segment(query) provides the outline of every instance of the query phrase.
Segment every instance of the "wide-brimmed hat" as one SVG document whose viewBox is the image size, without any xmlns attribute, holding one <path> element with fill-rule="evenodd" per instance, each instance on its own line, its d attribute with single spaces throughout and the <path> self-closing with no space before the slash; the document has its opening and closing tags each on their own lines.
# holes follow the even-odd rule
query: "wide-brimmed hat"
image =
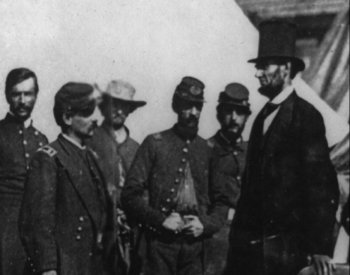
<svg viewBox="0 0 350 275">
<path fill-rule="evenodd" d="M 223 91 L 219 94 L 219 98 L 218 100 L 219 104 L 226 104 L 234 106 L 241 109 L 247 113 L 251 113 L 249 101 L 249 92 L 247 88 L 243 85 L 239 83 L 231 83 L 227 85 L 226 86 L 224 91 Z"/>
<path fill-rule="evenodd" d="M 198 102 L 202 103 L 205 102 L 204 99 L 204 90 L 205 86 L 203 82 L 196 78 L 189 76 L 185 76 L 187 77 L 183 77 L 181 81 L 177 86 L 175 90 L 174 97 L 176 97 L 183 100 L 193 102 Z"/>
<path fill-rule="evenodd" d="M 125 81 L 121 80 L 112 80 L 108 85 L 106 91 L 102 92 L 103 96 L 110 97 L 110 98 L 119 100 L 124 102 L 136 108 L 144 106 L 146 103 L 145 101 L 137 100 L 134 99 L 135 93 L 136 93 L 136 89 L 129 83 Z"/>
<path fill-rule="evenodd" d="M 259 34 L 260 32 L 259 44 L 258 57 L 247 61 L 253 63 L 262 62 L 273 59 L 274 60 L 286 60 L 290 61 L 295 64 L 297 70 L 301 71 L 305 69 L 305 65 L 304 61 L 299 58 L 295 56 L 295 46 L 297 29 L 295 24 L 287 21 L 277 20 L 271 20 L 262 22 L 259 26 Z"/>
</svg>

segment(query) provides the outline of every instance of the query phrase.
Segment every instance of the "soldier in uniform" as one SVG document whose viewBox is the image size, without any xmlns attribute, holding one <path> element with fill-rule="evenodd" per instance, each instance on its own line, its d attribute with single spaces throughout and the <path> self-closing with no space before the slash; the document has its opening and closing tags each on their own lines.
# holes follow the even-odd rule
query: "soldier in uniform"
<svg viewBox="0 0 350 275">
<path fill-rule="evenodd" d="M 95 101 L 93 97 L 93 88 L 90 84 L 69 82 L 60 88 L 55 97 L 54 112 L 56 123 L 61 127 L 62 132 L 54 142 L 39 149 L 32 159 L 30 171 L 25 190 L 20 220 L 20 232 L 28 257 L 29 272 L 36 274 L 54 275 L 81 274 L 87 275 L 108 274 L 104 263 L 105 249 L 109 230 L 111 229 L 112 209 L 96 154 L 92 150 L 85 146 L 85 140 L 91 137 L 96 126 L 95 111 Z"/>
<path fill-rule="evenodd" d="M 213 149 L 212 174 L 212 180 L 222 184 L 228 199 L 227 202 L 229 209 L 225 226 L 219 232 L 214 235 L 213 239 L 210 243 L 211 247 L 209 251 L 208 263 L 206 271 L 206 274 L 222 274 L 225 265 L 228 248 L 228 242 L 227 242 L 230 225 L 236 208 L 240 193 L 241 185 L 241 178 L 245 163 L 245 159 L 247 146 L 247 142 L 243 141 L 241 134 L 244 129 L 247 120 L 250 114 L 249 93 L 246 87 L 238 83 L 231 83 L 226 86 L 224 91 L 220 93 L 217 108 L 217 118 L 222 128 L 212 137 L 208 140 L 214 145 Z"/>
<path fill-rule="evenodd" d="M 29 166 L 29 161 L 31 157 L 37 149 L 47 143 L 47 138 L 33 126 L 33 122 L 31 118 L 31 114 L 34 107 L 39 89 L 36 74 L 27 68 L 18 68 L 11 71 L 7 76 L 5 90 L 6 99 L 9 104 L 9 111 L 5 118 L 0 121 L 0 225 L 0 275 L 10 275 L 23 274 L 25 262 L 25 255 L 24 250 L 20 241 L 18 230 L 18 218 L 24 190 L 24 186 L 26 179 Z"/>
<path fill-rule="evenodd" d="M 147 102 L 134 100 L 134 96 L 136 91 L 132 85 L 122 80 L 110 81 L 106 91 L 102 95 L 102 101 L 99 107 L 104 117 L 103 123 L 95 131 L 93 137 L 89 143 L 92 149 L 99 155 L 101 166 L 104 172 L 108 190 L 117 211 L 116 223 L 117 233 L 120 237 L 120 244 L 121 256 L 128 253 L 129 247 L 134 235 L 127 224 L 125 215 L 120 204 L 120 194 L 125 182 L 125 177 L 131 165 L 139 145 L 135 140 L 130 137 L 129 129 L 125 126 L 125 122 L 129 114 L 138 108 L 144 106 Z M 125 273 L 125 269 L 129 269 L 130 265 L 127 254 L 121 262 L 117 260 L 116 264 L 120 270 L 120 274 Z"/>
<path fill-rule="evenodd" d="M 230 237 L 230 248 L 226 274 L 231 275 L 239 274 L 292 275 L 297 274 L 309 261 L 313 263 L 319 275 L 332 274 L 331 258 L 333 250 L 332 234 L 334 226 L 339 193 L 335 170 L 330 160 L 323 119 L 320 113 L 310 104 L 297 95 L 293 86 L 292 80 L 298 72 L 303 70 L 305 66 L 302 60 L 294 56 L 296 29 L 293 24 L 281 21 L 265 21 L 260 26 L 260 41 L 258 58 L 251 60 L 257 68 L 256 76 L 260 82 L 259 92 L 268 98 L 268 102 L 259 113 L 253 124 L 248 145 L 246 167 L 242 182 L 241 194 L 231 228 Z"/>
<path fill-rule="evenodd" d="M 141 145 L 127 176 L 126 184 L 122 192 L 121 200 L 127 215 L 139 222 L 143 227 L 146 233 L 147 246 L 146 275 L 192 275 L 203 274 L 204 240 L 211 237 L 222 225 L 227 209 L 222 198 L 224 195 L 219 185 L 209 183 L 209 166 L 211 158 L 211 149 L 206 141 L 198 135 L 198 123 L 204 100 L 203 94 L 204 84 L 196 78 L 190 77 L 184 77 L 176 89 L 173 97 L 172 108 L 178 116 L 178 122 L 170 129 L 148 136 Z M 149 203 L 145 202 L 143 195 L 147 189 L 149 196 Z"/>
</svg>

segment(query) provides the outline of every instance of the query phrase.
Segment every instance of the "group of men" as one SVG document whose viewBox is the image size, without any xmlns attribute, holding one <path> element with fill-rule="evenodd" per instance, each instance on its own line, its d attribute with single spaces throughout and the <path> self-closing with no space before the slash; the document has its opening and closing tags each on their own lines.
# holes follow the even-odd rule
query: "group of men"
<svg viewBox="0 0 350 275">
<path fill-rule="evenodd" d="M 323 120 L 318 111 L 296 94 L 291 81 L 296 74 L 304 69 L 303 61 L 294 56 L 295 27 L 289 23 L 270 21 L 260 25 L 259 57 L 249 61 L 255 63 L 260 84 L 259 92 L 270 99 L 255 119 L 248 143 L 242 140 L 241 133 L 250 114 L 249 91 L 240 83 L 229 83 L 219 95 L 216 116 L 222 128 L 207 141 L 198 135 L 198 124 L 204 103 L 204 82 L 186 75 L 177 86 L 172 99 L 172 109 L 177 115 L 177 123 L 167 130 L 147 136 L 140 146 L 131 137 L 125 122 L 129 114 L 147 103 L 134 99 L 135 89 L 131 84 L 120 80 L 110 82 L 98 107 L 105 118 L 101 126 L 96 125 L 96 100 L 93 95 L 94 87 L 88 84 L 70 82 L 63 85 L 55 95 L 54 118 L 61 131 L 57 139 L 49 145 L 45 136 L 35 129 L 30 117 L 39 91 L 37 77 L 32 71 L 22 68 L 12 70 L 7 77 L 5 92 L 10 109 L 6 117 L 0 123 L 0 250 L 0 274 L 84 275 L 142 273 L 148 275 L 180 275 L 221 274 L 230 275 L 275 274 L 296 275 L 301 268 L 312 263 L 319 274 L 332 274 L 332 234 L 338 202 L 338 188 L 335 171 L 330 161 Z M 132 253 L 127 253 L 128 244 L 133 248 Z M 121 238 L 122 233 L 129 238 Z"/>
</svg>

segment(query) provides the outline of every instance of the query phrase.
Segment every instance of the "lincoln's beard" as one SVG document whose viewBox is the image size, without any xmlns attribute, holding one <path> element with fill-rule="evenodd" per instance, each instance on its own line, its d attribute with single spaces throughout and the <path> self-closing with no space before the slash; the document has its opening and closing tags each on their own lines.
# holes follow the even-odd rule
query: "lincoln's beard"
<svg viewBox="0 0 350 275">
<path fill-rule="evenodd" d="M 274 85 L 270 84 L 262 86 L 258 89 L 259 93 L 263 95 L 264 96 L 268 97 L 270 100 L 274 98 L 282 91 L 283 87 L 283 82 L 277 85 Z"/>
</svg>

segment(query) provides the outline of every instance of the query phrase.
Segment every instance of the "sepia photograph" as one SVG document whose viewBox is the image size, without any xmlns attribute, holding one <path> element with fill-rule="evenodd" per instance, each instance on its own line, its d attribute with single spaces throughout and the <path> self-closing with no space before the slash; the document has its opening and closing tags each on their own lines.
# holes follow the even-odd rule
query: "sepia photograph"
<svg viewBox="0 0 350 275">
<path fill-rule="evenodd" d="M 349 275 L 349 186 L 350 182 L 349 151 L 349 0 L 50 0 L 0 0 L 0 218 L 0 275 Z"/>
</svg>

